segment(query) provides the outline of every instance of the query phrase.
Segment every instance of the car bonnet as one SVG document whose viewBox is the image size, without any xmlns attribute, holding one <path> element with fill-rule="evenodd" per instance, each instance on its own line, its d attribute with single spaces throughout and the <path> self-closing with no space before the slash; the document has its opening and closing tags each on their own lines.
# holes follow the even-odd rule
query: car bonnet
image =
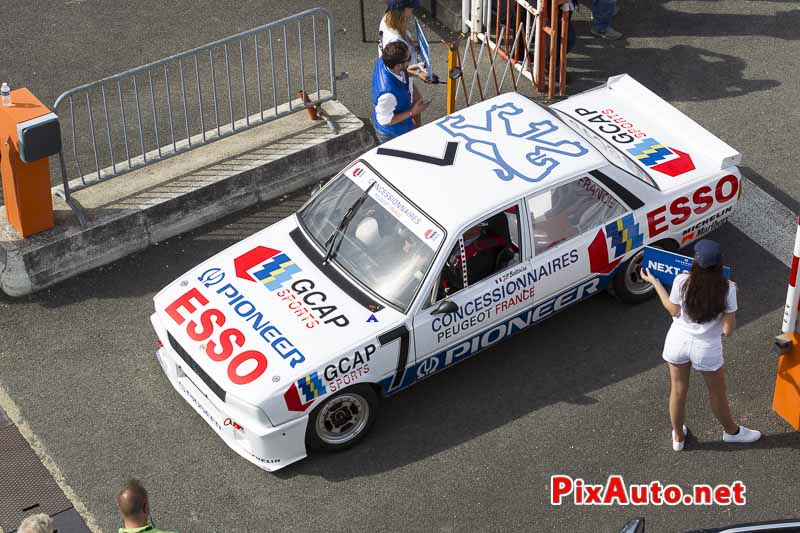
<svg viewBox="0 0 800 533">
<path fill-rule="evenodd" d="M 328 363 L 366 339 L 374 339 L 379 333 L 400 323 L 405 317 L 394 309 L 370 300 L 353 285 L 334 281 L 303 253 L 295 241 L 299 229 L 294 215 L 227 249 L 186 273 L 154 297 L 156 312 L 172 338 L 220 388 L 253 405 L 262 405 L 268 397 L 283 390 L 294 380 Z"/>
</svg>

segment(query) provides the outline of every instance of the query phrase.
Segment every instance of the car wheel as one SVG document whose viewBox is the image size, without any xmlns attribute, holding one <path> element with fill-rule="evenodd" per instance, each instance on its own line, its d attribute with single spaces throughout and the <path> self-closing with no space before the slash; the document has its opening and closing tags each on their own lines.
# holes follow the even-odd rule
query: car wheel
<svg viewBox="0 0 800 533">
<path fill-rule="evenodd" d="M 641 303 L 649 299 L 655 292 L 653 286 L 641 278 L 640 271 L 642 266 L 644 249 L 639 251 L 618 270 L 612 281 L 613 294 L 621 301 L 627 303 Z M 654 247 L 662 248 L 659 245 Z"/>
<path fill-rule="evenodd" d="M 371 386 L 362 384 L 344 390 L 330 397 L 312 412 L 309 419 L 306 435 L 306 444 L 310 449 L 334 451 L 349 448 L 363 439 L 371 428 L 377 416 L 379 403 L 377 395 Z"/>
</svg>

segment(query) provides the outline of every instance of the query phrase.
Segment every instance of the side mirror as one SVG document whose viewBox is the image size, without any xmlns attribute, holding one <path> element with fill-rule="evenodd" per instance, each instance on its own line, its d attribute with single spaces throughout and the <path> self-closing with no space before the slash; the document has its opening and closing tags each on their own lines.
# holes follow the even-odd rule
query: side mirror
<svg viewBox="0 0 800 533">
<path fill-rule="evenodd" d="M 461 68 L 457 67 L 454 67 L 450 69 L 449 74 L 449 78 L 453 80 L 457 80 L 461 77 L 463 73 Z"/>
<path fill-rule="evenodd" d="M 446 299 L 439 302 L 434 308 L 431 312 L 431 314 L 449 314 L 458 311 L 458 304 Z"/>
<path fill-rule="evenodd" d="M 645 519 L 641 517 L 639 518 L 633 519 L 626 523 L 623 527 L 618 533 L 645 533 Z"/>
</svg>

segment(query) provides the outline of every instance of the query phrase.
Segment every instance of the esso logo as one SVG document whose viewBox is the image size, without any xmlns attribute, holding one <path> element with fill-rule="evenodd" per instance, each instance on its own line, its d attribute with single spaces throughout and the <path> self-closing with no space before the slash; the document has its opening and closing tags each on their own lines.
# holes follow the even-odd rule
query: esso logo
<svg viewBox="0 0 800 533">
<path fill-rule="evenodd" d="M 683 224 L 693 215 L 701 215 L 709 210 L 716 204 L 723 204 L 735 198 L 739 190 L 739 179 L 734 175 L 730 174 L 721 178 L 714 186 L 704 185 L 698 188 L 690 195 L 677 197 L 667 206 L 660 206 L 646 214 L 650 238 L 665 232 L 672 226 Z"/>
<path fill-rule="evenodd" d="M 231 382 L 238 385 L 246 385 L 256 380 L 266 371 L 268 364 L 266 356 L 257 350 L 246 350 L 233 355 L 237 348 L 242 348 L 245 342 L 245 337 L 241 330 L 233 327 L 222 329 L 226 322 L 226 317 L 221 310 L 213 308 L 202 310 L 210 301 L 195 287 L 180 296 L 165 308 L 166 312 L 178 326 L 185 324 L 185 331 L 192 340 L 200 342 L 206 341 L 205 352 L 212 361 L 223 362 L 232 357 L 228 363 L 227 375 Z M 239 374 L 238 370 L 248 361 L 254 361 L 255 367 L 244 375 Z M 187 321 L 187 317 L 192 317 L 199 313 L 199 317 Z M 183 314 L 182 310 L 186 311 L 187 316 Z"/>
</svg>

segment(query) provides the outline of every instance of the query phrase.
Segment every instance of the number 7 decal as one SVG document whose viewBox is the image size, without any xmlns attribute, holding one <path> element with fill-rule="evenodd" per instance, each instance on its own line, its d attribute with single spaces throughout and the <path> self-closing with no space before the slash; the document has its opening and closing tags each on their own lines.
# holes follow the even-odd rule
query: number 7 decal
<svg viewBox="0 0 800 533">
<path fill-rule="evenodd" d="M 390 386 L 388 388 L 387 392 L 399 386 L 405 373 L 409 355 L 409 331 L 405 325 L 402 325 L 378 336 L 378 341 L 382 347 L 398 339 L 400 340 L 397 366 L 395 375 Z"/>
</svg>

